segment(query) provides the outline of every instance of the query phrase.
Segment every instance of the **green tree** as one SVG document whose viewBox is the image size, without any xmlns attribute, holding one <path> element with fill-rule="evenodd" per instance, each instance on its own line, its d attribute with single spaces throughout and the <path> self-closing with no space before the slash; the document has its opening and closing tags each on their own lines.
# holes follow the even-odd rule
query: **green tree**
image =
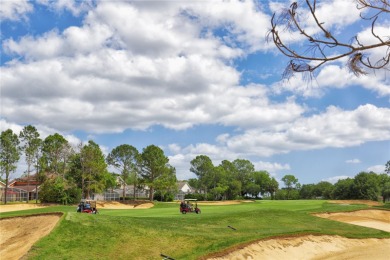
<svg viewBox="0 0 390 260">
<path fill-rule="evenodd" d="M 247 189 L 247 193 L 255 197 L 258 197 L 259 193 L 260 193 L 261 189 L 260 185 L 257 184 L 253 182 L 250 182 L 247 186 L 246 191 Z"/>
<path fill-rule="evenodd" d="M 142 162 L 141 171 L 142 169 L 141 175 L 144 179 L 145 183 L 149 188 L 150 193 L 149 194 L 149 198 L 152 202 L 155 188 L 155 183 L 161 175 L 165 172 L 167 165 L 169 161 L 165 155 L 162 149 L 154 145 L 150 145 L 143 149 L 142 155 L 141 153 Z"/>
<path fill-rule="evenodd" d="M 200 186 L 199 179 L 195 178 L 191 178 L 187 180 L 189 181 L 188 182 L 189 186 L 190 186 L 195 189 L 198 190 L 200 189 Z"/>
<path fill-rule="evenodd" d="M 41 145 L 41 139 L 39 138 L 39 134 L 37 130 L 34 126 L 28 125 L 23 128 L 19 135 L 20 139 L 23 142 L 22 149 L 24 152 L 27 165 L 27 185 L 30 186 L 30 178 L 31 166 L 37 163 L 37 154 Z M 29 198 L 27 198 L 27 203 L 29 202 Z"/>
<path fill-rule="evenodd" d="M 390 160 L 386 162 L 388 163 L 385 164 L 385 172 L 386 174 L 390 174 Z"/>
<path fill-rule="evenodd" d="M 220 165 L 224 170 L 224 179 L 225 183 L 228 187 L 228 189 L 226 192 L 226 199 L 236 199 L 240 197 L 241 196 L 242 188 L 242 183 L 237 179 L 238 174 L 236 166 L 231 162 L 227 160 L 223 160 Z"/>
<path fill-rule="evenodd" d="M 255 171 L 254 173 L 253 171 L 252 178 L 251 176 L 252 181 L 260 187 L 260 192 L 263 196 L 267 191 L 268 193 L 267 187 L 268 187 L 271 180 L 270 174 L 266 171 Z"/>
<path fill-rule="evenodd" d="M 47 169 L 45 170 L 54 172 L 53 171 L 58 174 L 60 169 L 61 160 L 63 156 L 63 150 L 66 145 L 68 142 L 63 136 L 57 133 L 53 134 L 55 135 L 50 135 L 48 136 L 44 139 L 42 147 L 43 157 L 45 160 Z"/>
<path fill-rule="evenodd" d="M 107 163 L 113 166 L 120 171 L 121 176 L 123 180 L 123 200 L 126 196 L 126 185 L 129 181 L 130 174 L 133 176 L 132 180 L 134 187 L 134 200 L 135 198 L 135 194 L 138 176 L 140 158 L 138 150 L 133 146 L 126 144 L 115 147 L 108 155 L 107 158 Z"/>
<path fill-rule="evenodd" d="M 354 199 L 367 199 L 377 201 L 380 193 L 379 185 L 379 181 L 376 174 L 372 172 L 368 173 L 366 172 L 362 172 L 355 176 L 353 188 L 358 196 Z"/>
<path fill-rule="evenodd" d="M 275 197 L 275 194 L 279 187 L 279 184 L 277 180 L 276 180 L 273 176 L 268 184 L 267 188 L 267 192 L 269 192 L 271 196 L 272 201 Z"/>
<path fill-rule="evenodd" d="M 237 171 L 237 180 L 238 180 L 242 183 L 242 187 L 241 196 L 244 196 L 247 192 L 248 194 L 248 189 L 247 187 L 250 182 L 250 180 L 251 176 L 255 169 L 254 170 L 254 166 L 249 160 L 241 159 L 237 159 L 232 162 L 235 167 Z"/>
<path fill-rule="evenodd" d="M 287 199 L 290 199 L 290 195 L 292 190 L 294 189 L 298 182 L 298 179 L 293 175 L 285 175 L 282 179 L 286 187 L 287 191 Z"/>
<path fill-rule="evenodd" d="M 5 130 L 7 131 L 2 131 L 0 138 L 0 166 L 1 174 L 5 176 L 5 189 L 4 204 L 8 203 L 7 202 L 7 197 L 9 177 L 11 173 L 15 171 L 17 167 L 17 164 L 20 158 L 21 150 L 19 146 L 20 141 L 19 140 L 17 134 L 13 133 L 12 129 Z"/>
<path fill-rule="evenodd" d="M 40 196 L 41 202 L 53 203 L 70 204 L 74 204 L 80 201 L 81 197 L 81 189 L 77 188 L 75 184 L 71 184 L 58 175 L 54 178 L 49 178 L 41 185 L 40 190 Z"/>
<path fill-rule="evenodd" d="M 300 190 L 299 194 L 301 199 L 311 199 L 315 198 L 315 191 L 314 193 L 315 187 L 317 185 L 313 184 L 303 184 Z"/>
<path fill-rule="evenodd" d="M 314 192 L 314 197 L 320 197 L 323 199 L 330 199 L 332 195 L 333 188 L 333 184 L 329 183 L 331 182 L 321 181 L 315 185 L 313 192 Z"/>
<path fill-rule="evenodd" d="M 355 198 L 353 190 L 353 186 L 354 180 L 350 178 L 346 178 L 348 179 L 341 179 L 337 181 L 334 185 L 333 194 L 333 198 L 338 200 L 347 199 L 353 199 Z"/>
<path fill-rule="evenodd" d="M 207 195 L 208 185 L 207 186 L 209 178 L 210 180 L 210 175 L 212 175 L 212 172 L 214 168 L 214 166 L 211 160 L 208 156 L 204 155 L 199 155 L 190 162 L 191 165 L 190 170 L 192 172 L 198 177 L 200 189 L 202 189 Z"/>
<path fill-rule="evenodd" d="M 176 194 L 178 190 L 176 174 L 176 169 L 170 165 L 166 165 L 168 166 L 164 167 L 163 173 L 160 177 L 156 179 L 154 183 L 155 191 L 159 193 L 161 196 L 161 200 L 164 201 L 168 201 L 171 199 L 167 199 L 166 196 L 168 194 L 172 195 Z"/>
<path fill-rule="evenodd" d="M 103 154 L 98 144 L 90 140 L 87 145 L 83 146 L 80 152 L 80 156 L 82 187 L 83 197 L 90 198 L 90 192 L 97 193 L 103 191 L 105 187 L 104 175 L 106 174 L 107 170 L 107 165 Z"/>
<path fill-rule="evenodd" d="M 378 178 L 381 194 L 384 204 L 390 197 L 390 176 L 384 173 L 385 174 L 382 174 L 378 175 Z"/>
</svg>

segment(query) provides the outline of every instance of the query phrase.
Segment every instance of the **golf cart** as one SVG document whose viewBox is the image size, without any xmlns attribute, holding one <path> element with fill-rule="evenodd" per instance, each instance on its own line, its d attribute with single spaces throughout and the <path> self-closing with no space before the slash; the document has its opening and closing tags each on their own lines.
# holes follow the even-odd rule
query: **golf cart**
<svg viewBox="0 0 390 260">
<path fill-rule="evenodd" d="M 185 200 L 181 202 L 180 207 L 180 212 L 183 214 L 190 213 L 194 213 L 198 214 L 202 212 L 201 211 L 198 207 L 197 204 L 197 199 L 185 199 Z"/>
<path fill-rule="evenodd" d="M 94 214 L 98 213 L 96 205 L 96 201 L 92 200 L 90 200 L 82 199 L 79 204 L 77 210 L 77 212 L 82 213 L 89 213 Z"/>
</svg>

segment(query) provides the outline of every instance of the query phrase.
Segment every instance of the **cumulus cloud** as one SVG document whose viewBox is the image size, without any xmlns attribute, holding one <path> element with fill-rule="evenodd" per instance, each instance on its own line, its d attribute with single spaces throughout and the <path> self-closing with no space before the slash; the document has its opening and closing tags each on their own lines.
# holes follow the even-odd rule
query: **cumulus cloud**
<svg viewBox="0 0 390 260">
<path fill-rule="evenodd" d="M 74 15 L 77 16 L 81 13 L 90 9 L 93 5 L 93 0 L 85 0 L 81 1 L 75 0 L 58 0 L 54 1 L 46 0 L 35 0 L 40 4 L 46 6 L 52 10 L 56 12 L 61 12 L 65 10 L 70 12 Z"/>
<path fill-rule="evenodd" d="M 238 152 L 245 152 L 249 154 L 264 156 L 270 156 L 277 153 L 286 153 L 293 150 L 301 150 L 318 149 L 328 147 L 346 147 L 358 145 L 368 141 L 381 140 L 388 140 L 390 137 L 390 130 L 388 127 L 390 124 L 390 109 L 386 108 L 379 108 L 370 104 L 360 106 L 356 109 L 351 111 L 344 111 L 336 107 L 331 106 L 323 113 L 313 115 L 309 117 L 302 117 L 289 124 L 285 128 L 280 131 L 264 131 L 260 129 L 248 130 L 244 134 L 233 136 L 227 141 L 227 147 Z"/>
<path fill-rule="evenodd" d="M 26 0 L 5 0 L 7 1 L 2 1 L 0 5 L 0 19 L 4 21 L 5 20 L 10 20 L 14 21 L 27 18 L 26 14 L 33 11 L 33 5 Z"/>
<path fill-rule="evenodd" d="M 365 170 L 368 172 L 374 172 L 380 174 L 385 172 L 385 165 L 374 165 L 369 167 Z"/>
<path fill-rule="evenodd" d="M 46 124 L 67 131 L 77 125 L 83 130 L 90 132 L 120 132 L 128 128 L 143 129 L 156 125 L 179 130 L 205 123 L 217 123 L 248 128 L 264 123 L 285 122 L 297 117 L 305 110 L 293 102 L 270 104 L 264 86 L 259 85 L 239 86 L 240 73 L 227 61 L 242 56 L 246 49 L 227 44 L 226 40 L 211 31 L 205 34 L 204 28 L 219 28 L 230 24 L 229 35 L 237 40 L 251 46 L 259 43 L 250 43 L 249 39 L 260 39 L 256 27 L 251 26 L 248 17 L 262 24 L 266 22 L 266 15 L 256 10 L 252 2 L 219 3 L 197 2 L 190 4 L 171 2 L 161 3 L 164 8 L 155 7 L 137 2 L 133 3 L 104 1 L 87 14 L 81 27 L 70 27 L 61 32 L 53 30 L 40 35 L 28 35 L 16 40 L 7 38 L 3 43 L 3 48 L 7 54 L 23 57 L 22 61 L 13 60 L 1 68 L 3 88 L 4 117 L 15 118 L 19 121 Z"/>
<path fill-rule="evenodd" d="M 61 133 L 75 144 L 81 141 L 71 133 L 76 130 L 84 131 L 88 134 L 119 133 L 127 129 L 144 130 L 157 125 L 176 130 L 183 130 L 199 125 L 220 125 L 234 128 L 236 132 L 218 134 L 214 143 L 198 142 L 181 147 L 177 144 L 170 144 L 167 149 L 170 153 L 170 162 L 179 170 L 188 171 L 189 161 L 199 154 L 208 154 L 216 165 L 223 159 L 256 158 L 298 150 L 320 149 L 326 147 L 347 147 L 371 141 L 389 140 L 390 110 L 370 104 L 360 106 L 353 110 L 345 111 L 335 106 L 329 106 L 326 111 L 307 115 L 309 108 L 297 102 L 295 98 L 271 99 L 279 94 L 284 95 L 286 91 L 309 98 L 320 97 L 330 88 L 346 88 L 355 84 L 371 90 L 381 96 L 390 96 L 389 78 L 384 73 L 356 78 L 336 62 L 322 69 L 313 85 L 308 86 L 300 75 L 288 83 L 280 82 L 270 86 L 258 83 L 242 84 L 242 73 L 235 63 L 236 59 L 244 59 L 249 55 L 275 48 L 264 41 L 271 16 L 252 1 L 162 1 L 149 4 L 144 1 L 53 1 L 39 0 L 38 4 L 43 5 L 56 12 L 70 12 L 81 19 L 81 25 L 68 27 L 62 30 L 55 29 L 39 34 L 29 34 L 15 38 L 2 39 L 2 51 L 14 59 L 1 66 L 1 128 L 13 128 L 19 132 L 26 121 L 40 129 L 43 138 L 56 132 Z M 326 25 L 336 30 L 357 20 L 357 14 L 345 7 L 347 1 L 334 0 L 318 6 L 319 15 L 327 14 L 332 22 Z M 8 1 L 1 6 L 2 17 L 15 20 L 33 10 L 32 5 L 25 1 Z M 289 169 L 289 165 L 255 159 L 257 167 L 273 172 Z M 279 2 L 270 4 L 271 10 L 281 7 Z M 358 36 L 363 40 L 368 32 L 364 31 Z M 306 21 L 307 29 L 312 27 L 311 21 Z M 259 57 L 259 64 L 268 62 Z"/>
</svg>

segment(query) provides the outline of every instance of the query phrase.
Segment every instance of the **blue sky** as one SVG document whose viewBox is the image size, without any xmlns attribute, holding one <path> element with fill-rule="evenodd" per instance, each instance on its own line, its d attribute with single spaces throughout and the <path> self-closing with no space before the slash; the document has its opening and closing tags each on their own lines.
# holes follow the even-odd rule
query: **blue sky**
<svg viewBox="0 0 390 260">
<path fill-rule="evenodd" d="M 382 71 L 357 78 L 345 68 L 345 59 L 323 66 L 312 82 L 304 81 L 299 74 L 288 82 L 280 78 L 288 60 L 265 38 L 273 11 L 291 5 L 287 1 L 46 1 L 5 0 L 0 4 L 1 26 L 1 103 L 0 126 L 2 131 L 10 128 L 17 132 L 30 123 L 38 128 L 42 138 L 57 132 L 66 137 L 72 145 L 94 139 L 106 154 L 118 145 L 127 144 L 135 146 L 139 151 L 151 144 L 160 146 L 176 169 L 179 180 L 195 177 L 189 171 L 191 160 L 201 154 L 209 156 L 217 166 L 222 160 L 249 159 L 257 170 L 266 170 L 279 181 L 286 173 L 295 175 L 301 184 L 314 183 L 324 180 L 334 182 L 341 178 L 352 177 L 362 171 L 383 172 L 385 164 L 390 158 L 390 73 Z M 349 39 L 357 34 L 362 42 L 372 41 L 367 33 L 371 28 L 369 23 L 362 23 L 353 1 L 347 0 L 320 1 L 317 10 L 319 17 L 327 17 L 326 24 L 338 38 Z M 379 19 L 376 32 L 384 37 L 389 35 L 390 19 Z M 14 176 L 19 176 L 27 168 L 22 160 Z M 304 44 L 298 39 L 289 39 L 291 45 L 301 48 Z M 385 49 L 377 49 L 369 53 L 374 56 L 384 53 Z M 309 20 L 305 22 L 308 29 L 314 30 Z"/>
</svg>

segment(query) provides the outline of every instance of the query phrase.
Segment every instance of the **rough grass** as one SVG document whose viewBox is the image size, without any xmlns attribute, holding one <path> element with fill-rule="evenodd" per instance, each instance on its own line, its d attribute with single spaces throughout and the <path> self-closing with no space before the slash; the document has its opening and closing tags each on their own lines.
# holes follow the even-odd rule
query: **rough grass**
<svg viewBox="0 0 390 260">
<path fill-rule="evenodd" d="M 341 223 L 312 216 L 313 212 L 326 212 L 347 211 L 368 208 L 364 205 L 338 205 L 316 200 L 317 201 L 260 201 L 236 205 L 212 206 L 201 206 L 202 214 L 190 214 L 182 215 L 179 211 L 177 204 L 161 203 L 150 209 L 126 210 L 117 210 L 101 209 L 98 215 L 75 213 L 75 207 L 59 206 L 25 211 L 2 213 L 1 217 L 44 212 L 66 212 L 61 222 L 49 235 L 38 242 L 32 249 L 26 258 L 33 259 L 161 259 L 160 254 L 168 255 L 176 259 L 196 259 L 208 254 L 219 251 L 235 245 L 270 237 L 305 234 L 320 234 L 339 235 L 352 238 L 390 238 L 390 233 L 378 230 Z M 233 226 L 236 230 L 227 227 Z"/>
</svg>

